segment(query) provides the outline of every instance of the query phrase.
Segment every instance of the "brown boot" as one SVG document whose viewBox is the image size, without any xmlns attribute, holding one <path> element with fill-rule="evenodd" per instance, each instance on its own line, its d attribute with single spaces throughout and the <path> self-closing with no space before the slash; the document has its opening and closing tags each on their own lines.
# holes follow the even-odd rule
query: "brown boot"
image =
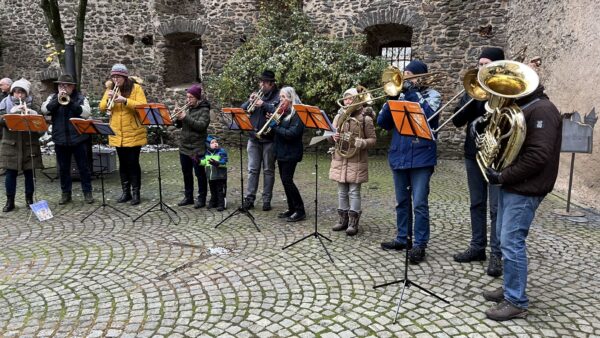
<svg viewBox="0 0 600 338">
<path fill-rule="evenodd" d="M 337 224 L 335 224 L 332 228 L 333 231 L 343 231 L 347 229 L 348 227 L 348 220 L 349 222 L 348 215 L 348 211 L 346 210 L 337 209 L 337 210 L 339 217 Z"/>
<path fill-rule="evenodd" d="M 348 223 L 348 227 L 346 230 L 346 234 L 349 236 L 353 236 L 357 234 L 358 233 L 358 229 L 359 221 L 361 213 L 351 210 L 348 213 L 348 219 L 349 219 Z"/>
</svg>

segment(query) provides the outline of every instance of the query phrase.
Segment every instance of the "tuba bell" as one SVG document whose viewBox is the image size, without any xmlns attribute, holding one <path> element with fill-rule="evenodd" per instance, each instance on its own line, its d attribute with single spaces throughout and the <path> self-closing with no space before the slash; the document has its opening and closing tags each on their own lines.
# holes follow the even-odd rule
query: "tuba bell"
<svg viewBox="0 0 600 338">
<path fill-rule="evenodd" d="M 487 124 L 482 134 L 475 135 L 475 140 L 478 150 L 476 158 L 479 167 L 487 181 L 486 171 L 488 167 L 501 171 L 512 163 L 516 158 L 524 141 L 526 133 L 525 119 L 522 110 L 513 101 L 530 94 L 539 86 L 539 77 L 533 69 L 521 62 L 502 60 L 489 63 L 479 70 L 477 77 L 481 88 L 490 95 L 485 105 L 486 111 L 483 120 Z"/>
</svg>

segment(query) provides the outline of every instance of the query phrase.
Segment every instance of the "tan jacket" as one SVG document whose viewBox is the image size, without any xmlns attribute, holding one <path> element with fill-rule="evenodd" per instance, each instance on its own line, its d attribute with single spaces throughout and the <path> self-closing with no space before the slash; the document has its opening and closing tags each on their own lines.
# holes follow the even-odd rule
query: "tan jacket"
<svg viewBox="0 0 600 338">
<path fill-rule="evenodd" d="M 344 158 L 336 152 L 333 153 L 329 176 L 330 179 L 341 183 L 362 183 L 368 181 L 368 153 L 367 149 L 376 145 L 376 135 L 372 117 L 363 114 L 362 109 L 353 114 L 354 119 L 348 121 L 338 129 L 341 133 L 348 131 L 352 131 L 354 135 L 358 135 L 358 131 L 362 129 L 362 138 L 364 141 L 358 141 L 362 144 L 360 150 L 359 148 L 351 158 Z M 340 116 L 339 112 L 334 118 L 333 125 L 337 126 Z"/>
</svg>

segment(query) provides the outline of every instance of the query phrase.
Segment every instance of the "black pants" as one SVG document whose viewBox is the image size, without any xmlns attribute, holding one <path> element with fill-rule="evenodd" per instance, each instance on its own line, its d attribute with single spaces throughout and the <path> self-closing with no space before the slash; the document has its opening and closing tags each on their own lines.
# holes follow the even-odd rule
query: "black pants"
<svg viewBox="0 0 600 338">
<path fill-rule="evenodd" d="M 197 179 L 198 183 L 198 198 L 205 200 L 207 193 L 207 181 L 205 169 L 198 162 L 194 162 L 190 156 L 180 153 L 180 161 L 184 182 L 184 189 L 186 198 L 193 198 L 194 182 L 193 176 L 195 175 Z"/>
<path fill-rule="evenodd" d="M 141 186 L 141 169 L 139 161 L 141 146 L 134 147 L 116 147 L 118 157 L 119 161 L 119 171 L 122 184 L 131 184 L 132 187 L 139 189 Z"/>
<path fill-rule="evenodd" d="M 293 178 L 297 164 L 297 162 L 291 161 L 277 161 L 279 170 L 280 178 L 285 192 L 288 205 L 288 210 L 295 212 L 305 213 L 304 205 L 303 201 L 298 189 L 293 180 Z"/>
<path fill-rule="evenodd" d="M 61 190 L 64 193 L 70 193 L 72 189 L 71 165 L 72 157 L 74 157 L 77 165 L 81 182 L 82 192 L 92 192 L 91 177 L 89 168 L 87 148 L 87 142 L 83 142 L 76 145 L 67 146 L 59 145 L 55 145 L 55 152 L 57 160 L 60 178 Z"/>
<path fill-rule="evenodd" d="M 227 181 L 226 179 L 217 179 L 215 180 L 210 180 L 209 185 L 211 193 L 210 204 L 219 207 L 224 207 L 224 200 L 226 195 Z"/>
</svg>

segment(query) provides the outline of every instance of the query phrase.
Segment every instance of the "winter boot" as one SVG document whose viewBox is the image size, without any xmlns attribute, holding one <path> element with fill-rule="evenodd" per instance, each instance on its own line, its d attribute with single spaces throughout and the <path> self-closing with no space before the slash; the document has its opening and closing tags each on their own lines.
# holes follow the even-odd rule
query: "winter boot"
<svg viewBox="0 0 600 338">
<path fill-rule="evenodd" d="M 131 176 L 132 192 L 132 198 L 130 202 L 131 205 L 136 205 L 140 204 L 140 200 L 141 200 L 140 196 L 141 182 L 141 177 L 139 177 L 133 176 L 132 178 Z"/>
<path fill-rule="evenodd" d="M 337 209 L 338 214 L 339 218 L 337 224 L 335 224 L 332 228 L 333 231 L 343 231 L 347 229 L 348 227 L 349 218 L 348 214 L 348 210 Z"/>
<path fill-rule="evenodd" d="M 194 205 L 194 208 L 197 209 L 202 208 L 206 206 L 206 194 L 202 194 L 204 195 L 198 195 L 197 199 Z"/>
<path fill-rule="evenodd" d="M 94 203 L 94 199 L 91 191 L 87 192 L 84 192 L 84 199 L 85 203 L 90 204 Z"/>
<path fill-rule="evenodd" d="M 184 197 L 177 205 L 180 206 L 184 206 L 194 204 L 194 202 L 192 194 L 188 194 L 186 193 Z"/>
<path fill-rule="evenodd" d="M 72 198 L 72 193 L 70 192 L 63 192 L 61 196 L 61 198 L 59 202 L 59 205 L 64 205 L 71 202 Z"/>
<path fill-rule="evenodd" d="M 357 234 L 358 232 L 359 221 L 361 213 L 362 212 L 358 212 L 351 210 L 349 211 L 348 212 L 348 226 L 346 230 L 346 234 L 349 236 L 353 236 Z"/>
<path fill-rule="evenodd" d="M 131 185 L 130 181 L 126 180 L 121 180 L 122 188 L 122 193 L 121 197 L 117 200 L 117 203 L 124 203 L 131 200 L 132 199 L 131 190 Z"/>
<path fill-rule="evenodd" d="M 26 204 L 29 205 L 30 205 L 34 203 L 33 198 L 33 193 L 26 193 L 25 196 Z"/>
<path fill-rule="evenodd" d="M 7 200 L 5 205 L 3 209 L 3 212 L 9 212 L 15 209 L 15 205 L 14 200 L 15 202 L 15 196 L 13 195 L 7 195 Z"/>
<path fill-rule="evenodd" d="M 225 208 L 225 199 L 224 201 L 225 196 L 224 189 L 223 191 L 222 185 L 219 185 L 217 189 L 217 211 L 223 211 Z"/>
</svg>

